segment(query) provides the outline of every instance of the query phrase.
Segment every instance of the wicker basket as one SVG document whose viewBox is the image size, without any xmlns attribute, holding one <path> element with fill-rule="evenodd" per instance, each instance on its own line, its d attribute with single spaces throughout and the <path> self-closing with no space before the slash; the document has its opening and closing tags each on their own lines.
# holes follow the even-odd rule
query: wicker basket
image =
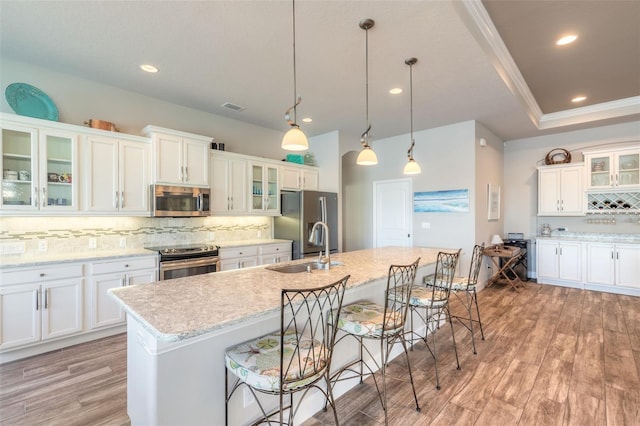
<svg viewBox="0 0 640 426">
<path fill-rule="evenodd" d="M 547 165 L 562 164 L 571 162 L 571 154 L 567 150 L 560 148 L 555 148 L 546 154 L 545 159 L 545 164 Z"/>
</svg>

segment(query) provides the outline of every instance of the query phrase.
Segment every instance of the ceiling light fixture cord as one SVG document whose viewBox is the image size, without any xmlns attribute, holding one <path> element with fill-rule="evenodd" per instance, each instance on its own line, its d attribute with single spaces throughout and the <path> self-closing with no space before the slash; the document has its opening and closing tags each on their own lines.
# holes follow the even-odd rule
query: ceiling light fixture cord
<svg viewBox="0 0 640 426">
<path fill-rule="evenodd" d="M 413 97 L 412 74 L 412 66 L 417 62 L 417 58 L 412 58 L 405 61 L 405 63 L 409 65 L 410 69 L 410 131 L 411 143 L 410 147 L 408 151 L 408 156 L 410 160 L 413 159 L 413 151 L 415 144 L 413 133 Z"/>
<path fill-rule="evenodd" d="M 296 56 L 296 30 L 295 7 L 295 0 L 292 0 L 292 21 L 293 71 L 293 96 L 294 104 L 285 111 L 285 118 L 290 127 L 283 137 L 281 147 L 286 150 L 297 151 L 303 151 L 309 149 L 308 141 L 306 136 L 297 123 L 297 107 L 301 102 L 301 97 L 297 95 L 297 79 Z M 293 120 L 291 120 L 291 111 L 293 108 Z"/>
<path fill-rule="evenodd" d="M 405 64 L 409 65 L 410 73 L 410 133 L 411 143 L 407 153 L 408 160 L 403 170 L 403 174 L 408 175 L 418 174 L 421 173 L 421 169 L 418 163 L 413 159 L 413 154 L 415 143 L 413 132 L 413 75 L 412 68 L 415 63 L 417 63 L 417 58 L 410 58 L 405 60 Z"/>
<path fill-rule="evenodd" d="M 369 86 L 368 81 L 369 77 L 368 68 L 368 30 L 374 26 L 375 22 L 371 18 L 361 19 L 359 25 L 361 29 L 365 30 L 365 107 L 366 123 L 367 127 L 364 133 L 362 133 L 360 142 L 362 146 L 362 149 L 358 155 L 356 163 L 360 165 L 374 165 L 378 163 L 376 154 L 370 146 L 368 140 L 370 135 L 369 133 L 372 126 L 369 120 Z"/>
</svg>

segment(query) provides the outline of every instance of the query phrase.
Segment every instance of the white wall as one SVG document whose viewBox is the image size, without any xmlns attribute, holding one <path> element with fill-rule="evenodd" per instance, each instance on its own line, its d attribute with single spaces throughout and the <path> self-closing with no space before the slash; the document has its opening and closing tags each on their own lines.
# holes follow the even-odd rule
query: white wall
<svg viewBox="0 0 640 426">
<path fill-rule="evenodd" d="M 413 133 L 415 141 L 414 158 L 421 165 L 422 173 L 413 177 L 413 192 L 442 190 L 469 189 L 470 211 L 465 213 L 413 213 L 413 245 L 448 248 L 463 248 L 464 253 L 461 262 L 461 270 L 467 270 L 472 247 L 476 243 L 486 242 L 494 230 L 501 229 L 501 220 L 489 227 L 486 214 L 486 182 L 502 185 L 502 142 L 486 129 L 480 126 L 478 131 L 474 120 Z M 372 146 L 377 154 L 379 163 L 375 166 L 356 166 L 357 151 L 350 151 L 342 157 L 343 175 L 344 250 L 353 250 L 372 247 L 373 185 L 374 181 L 405 178 L 402 171 L 407 159 L 406 153 L 410 143 L 409 133 L 373 142 Z M 476 132 L 481 130 L 484 138 L 490 139 L 490 146 L 476 158 L 477 142 Z M 429 223 L 430 229 L 422 229 L 422 222 Z"/>
<path fill-rule="evenodd" d="M 584 217 L 563 218 L 559 217 L 537 217 L 537 165 L 543 165 L 546 154 L 554 148 L 564 148 L 571 152 L 573 162 L 583 162 L 581 151 L 590 148 L 625 145 L 630 142 L 640 145 L 640 121 L 606 126 L 596 128 L 508 141 L 505 144 L 504 172 L 505 190 L 505 211 L 504 232 L 522 232 L 529 236 L 536 236 L 542 223 L 549 223 L 553 229 L 564 225 L 571 231 L 579 232 L 614 233 L 640 233 L 640 226 L 636 223 L 629 223 L 623 215 L 616 225 L 588 224 Z"/>
<path fill-rule="evenodd" d="M 114 122 L 121 132 L 140 136 L 142 128 L 148 124 L 213 137 L 218 141 L 225 143 L 227 151 L 275 159 L 283 159 L 286 153 L 280 147 L 282 137 L 288 126 L 283 118 L 282 130 L 274 130 L 248 124 L 213 114 L 185 107 L 81 78 L 9 59 L 3 57 L 0 63 L 0 86 L 3 92 L 7 85 L 16 82 L 24 82 L 35 86 L 44 91 L 53 100 L 59 111 L 59 122 L 81 125 L 90 118 Z M 3 95 L 0 104 L 0 112 L 14 113 Z"/>
</svg>

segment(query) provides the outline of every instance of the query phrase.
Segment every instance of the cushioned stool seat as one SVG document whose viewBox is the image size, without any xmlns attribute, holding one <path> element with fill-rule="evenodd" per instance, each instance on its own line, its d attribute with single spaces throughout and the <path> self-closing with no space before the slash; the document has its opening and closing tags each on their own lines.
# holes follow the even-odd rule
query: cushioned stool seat
<svg viewBox="0 0 640 426">
<path fill-rule="evenodd" d="M 385 307 L 369 301 L 362 301 L 343 307 L 338 323 L 338 328 L 348 333 L 358 336 L 363 336 L 378 337 L 382 335 L 383 321 L 383 317 L 385 313 Z M 384 323 L 388 325 L 401 324 L 401 312 L 391 311 L 387 311 L 387 319 Z M 396 332 L 398 328 L 386 326 L 385 332 Z"/>
<path fill-rule="evenodd" d="M 266 391 L 278 391 L 280 386 L 280 331 L 250 341 L 244 342 L 227 350 L 225 354 L 225 361 L 227 368 L 248 385 Z M 288 366 L 291 362 L 297 345 L 301 346 L 305 351 L 314 346 L 316 347 L 310 351 L 316 355 L 316 363 L 319 359 L 319 364 L 324 366 L 327 362 L 327 352 L 321 342 L 307 338 L 300 339 L 295 332 L 286 332 L 284 340 L 283 363 Z M 314 372 L 314 366 L 310 364 L 297 365 L 294 363 L 287 371 L 286 382 L 284 386 L 287 389 L 295 389 L 317 379 L 323 373 L 310 374 L 305 372 Z"/>
</svg>

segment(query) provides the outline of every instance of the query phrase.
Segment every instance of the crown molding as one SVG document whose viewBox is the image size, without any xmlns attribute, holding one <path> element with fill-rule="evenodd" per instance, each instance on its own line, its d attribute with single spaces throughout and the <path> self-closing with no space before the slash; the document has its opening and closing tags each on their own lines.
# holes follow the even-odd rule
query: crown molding
<svg viewBox="0 0 640 426">
<path fill-rule="evenodd" d="M 493 23 L 481 0 L 463 0 L 454 2 L 454 7 L 470 32 L 485 52 L 501 78 L 509 89 L 525 108 L 529 117 L 539 130 L 543 130 L 638 114 L 640 114 L 640 97 L 633 97 L 597 104 L 547 114 L 543 114 L 521 73 Z"/>
</svg>

